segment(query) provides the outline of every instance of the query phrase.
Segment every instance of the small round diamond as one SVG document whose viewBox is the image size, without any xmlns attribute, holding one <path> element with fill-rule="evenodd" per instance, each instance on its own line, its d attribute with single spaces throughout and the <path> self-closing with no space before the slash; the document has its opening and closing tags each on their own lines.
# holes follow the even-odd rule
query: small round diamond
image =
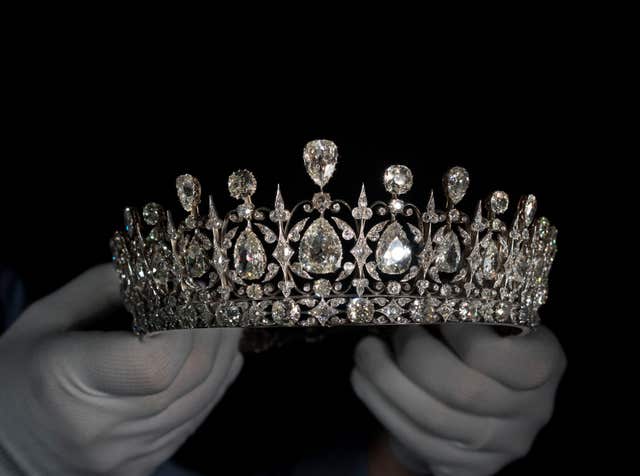
<svg viewBox="0 0 640 476">
<path fill-rule="evenodd" d="M 244 204 L 240 204 L 237 208 L 237 211 L 239 216 L 244 219 L 250 219 L 254 209 L 253 205 L 249 203 L 242 203 Z"/>
<path fill-rule="evenodd" d="M 288 321 L 293 322 L 297 322 L 300 317 L 300 309 L 298 305 L 292 299 L 287 299 L 283 301 L 276 301 L 272 306 L 272 315 L 274 322 L 279 323 L 287 322 Z"/>
<path fill-rule="evenodd" d="M 263 290 L 260 284 L 252 284 L 247 287 L 246 292 L 248 297 L 252 299 L 258 299 L 262 298 L 263 294 Z"/>
<path fill-rule="evenodd" d="M 506 322 L 509 318 L 510 313 L 509 312 L 509 306 L 505 303 L 500 303 L 496 306 L 495 311 L 495 320 L 499 322 Z"/>
<path fill-rule="evenodd" d="M 397 199 L 392 199 L 389 203 L 390 210 L 394 213 L 398 213 L 402 212 L 403 209 L 405 204 L 403 200 Z"/>
<path fill-rule="evenodd" d="M 509 204 L 509 199 L 507 193 L 500 191 L 496 191 L 491 195 L 490 202 L 490 206 L 492 211 L 496 214 L 500 214 L 504 213 L 507 209 Z"/>
<path fill-rule="evenodd" d="M 396 295 L 400 293 L 401 289 L 401 285 L 398 281 L 392 281 L 387 284 L 387 291 L 391 294 Z"/>
<path fill-rule="evenodd" d="M 374 312 L 374 304 L 367 299 L 363 298 L 354 298 L 350 300 L 347 309 L 347 315 L 350 321 L 355 323 L 368 322 L 372 320 Z"/>
<path fill-rule="evenodd" d="M 331 203 L 331 198 L 328 193 L 324 193 L 318 192 L 313 195 L 312 200 L 312 204 L 315 209 L 321 212 L 330 207 Z"/>
<path fill-rule="evenodd" d="M 242 169 L 230 174 L 228 182 L 228 188 L 232 197 L 238 199 L 250 196 L 255 192 L 257 184 L 254 175 L 248 170 Z"/>
<path fill-rule="evenodd" d="M 425 321 L 426 315 L 428 310 L 426 301 L 423 299 L 414 299 L 411 303 L 409 307 L 410 314 L 410 318 L 416 323 L 420 323 Z"/>
<path fill-rule="evenodd" d="M 463 302 L 459 304 L 458 312 L 459 316 L 462 321 L 468 321 L 473 322 L 477 321 L 479 316 L 478 312 L 479 302 Z"/>
<path fill-rule="evenodd" d="M 485 321 L 488 322 L 493 322 L 493 317 L 494 311 L 493 307 L 491 303 L 483 303 L 480 308 L 480 313 Z"/>
<path fill-rule="evenodd" d="M 316 295 L 320 297 L 324 297 L 328 296 L 331 292 L 332 286 L 330 281 L 326 279 L 319 279 L 314 282 L 313 286 L 313 290 Z"/>
<path fill-rule="evenodd" d="M 227 303 L 219 306 L 216 312 L 217 319 L 219 324 L 229 326 L 237 326 L 241 323 L 242 311 L 236 304 Z"/>
<path fill-rule="evenodd" d="M 151 202 L 145 205 L 143 209 L 143 218 L 146 224 L 151 225 L 155 225 L 159 223 L 163 214 L 163 209 L 159 204 Z"/>
<path fill-rule="evenodd" d="M 403 194 L 407 192 L 411 189 L 413 182 L 413 178 L 411 170 L 407 167 L 402 165 L 392 165 L 385 170 L 383 182 L 385 187 L 388 192 L 396 194 Z"/>
</svg>

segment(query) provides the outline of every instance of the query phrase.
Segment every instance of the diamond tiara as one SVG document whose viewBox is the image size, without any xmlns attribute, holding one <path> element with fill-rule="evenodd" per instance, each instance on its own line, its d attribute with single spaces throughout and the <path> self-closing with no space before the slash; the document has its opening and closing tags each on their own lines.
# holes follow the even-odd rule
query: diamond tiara
<svg viewBox="0 0 640 476">
<path fill-rule="evenodd" d="M 171 214 L 156 203 L 145 204 L 141 215 L 131 207 L 124 210 L 125 231 L 117 231 L 111 241 L 113 259 L 120 278 L 124 305 L 133 316 L 133 330 L 138 335 L 161 330 L 208 327 L 257 327 L 430 324 L 450 321 L 509 326 L 526 332 L 539 324 L 538 309 L 547 299 L 549 273 L 556 250 L 556 230 L 545 217 L 534 219 L 538 202 L 533 194 L 520 198 L 510 228 L 501 217 L 509 207 L 508 194 L 497 190 L 469 216 L 457 208 L 469 187 L 469 174 L 463 167 L 453 167 L 444 175 L 445 209 L 437 209 L 432 190 L 424 210 L 399 198 L 413 186 L 413 172 L 403 164 L 387 167 L 382 180 L 391 198 L 370 203 L 363 184 L 355 208 L 323 190 L 335 171 L 338 160 L 337 146 L 329 140 L 314 140 L 305 145 L 303 156 L 306 172 L 320 189 L 311 198 L 288 209 L 278 185 L 273 208 L 257 207 L 250 200 L 258 185 L 250 170 L 237 170 L 228 179 L 230 196 L 243 202 L 225 215 L 219 214 L 210 195 L 207 215 L 200 214 L 201 185 L 192 175 L 180 175 L 176 181 L 178 197 L 188 216 L 176 225 Z"/>
</svg>

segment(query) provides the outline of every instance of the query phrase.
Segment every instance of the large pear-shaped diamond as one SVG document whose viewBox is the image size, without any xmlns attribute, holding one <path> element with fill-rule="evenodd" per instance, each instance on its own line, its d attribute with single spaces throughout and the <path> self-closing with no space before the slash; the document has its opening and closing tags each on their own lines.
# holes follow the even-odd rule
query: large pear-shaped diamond
<svg viewBox="0 0 640 476">
<path fill-rule="evenodd" d="M 460 265 L 461 259 L 461 249 L 459 240 L 454 232 L 450 231 L 444 235 L 435 253 L 435 264 L 440 272 L 453 273 L 457 271 Z"/>
<path fill-rule="evenodd" d="M 412 253 L 410 243 L 406 234 L 402 227 L 398 222 L 394 221 L 384 231 L 379 241 L 376 251 L 376 259 L 378 267 L 382 272 L 389 274 L 401 274 L 407 271 L 410 266 Z"/>
<path fill-rule="evenodd" d="M 340 268 L 342 257 L 342 246 L 339 238 L 336 232 L 329 222 L 324 217 L 319 217 L 311 224 L 304 234 L 299 247 L 299 258 L 305 271 L 318 274 L 326 274 L 334 272 Z"/>
<path fill-rule="evenodd" d="M 252 280 L 258 279 L 264 274 L 267 260 L 264 248 L 258 237 L 251 228 L 246 228 L 240 235 L 235 243 L 234 252 L 234 264 L 236 272 L 240 278 Z"/>
<path fill-rule="evenodd" d="M 483 254 L 482 271 L 485 278 L 489 280 L 493 280 L 497 277 L 498 255 L 498 248 L 494 240 L 490 240 L 484 250 Z"/>
</svg>

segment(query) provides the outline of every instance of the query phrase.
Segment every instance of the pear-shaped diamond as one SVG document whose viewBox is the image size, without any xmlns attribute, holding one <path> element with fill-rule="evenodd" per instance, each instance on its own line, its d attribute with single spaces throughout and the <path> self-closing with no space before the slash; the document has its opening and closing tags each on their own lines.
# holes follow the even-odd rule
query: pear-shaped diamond
<svg viewBox="0 0 640 476">
<path fill-rule="evenodd" d="M 196 278 L 202 277 L 209 268 L 209 263 L 204 251 L 197 240 L 192 240 L 191 244 L 188 246 L 185 258 L 185 262 L 189 275 Z"/>
<path fill-rule="evenodd" d="M 252 229 L 248 227 L 240 234 L 235 244 L 234 251 L 234 264 L 237 275 L 243 279 L 253 280 L 258 279 L 264 274 L 267 260 L 264 248 L 258 237 Z"/>
<path fill-rule="evenodd" d="M 453 231 L 448 231 L 442 238 L 435 252 L 435 264 L 440 272 L 453 273 L 457 271 L 460 265 L 461 259 L 461 249 L 459 240 Z"/>
<path fill-rule="evenodd" d="M 469 184 L 469 175 L 466 169 L 462 167 L 453 167 L 445 174 L 444 181 L 445 190 L 449 198 L 454 205 L 461 201 L 467 191 Z"/>
<path fill-rule="evenodd" d="M 378 267 L 382 272 L 389 274 L 402 274 L 410 268 L 412 252 L 409 240 L 401 225 L 397 221 L 393 221 L 385 230 L 382 234 L 376 250 L 376 259 Z"/>
<path fill-rule="evenodd" d="M 299 257 L 305 271 L 318 274 L 326 274 L 334 272 L 341 267 L 342 253 L 342 246 L 339 238 L 335 230 L 325 218 L 319 217 L 312 223 L 304 234 L 299 247 Z"/>
<path fill-rule="evenodd" d="M 306 144 L 303 155 L 304 164 L 308 174 L 315 183 L 321 187 L 327 184 L 334 172 L 337 162 L 338 157 L 337 146 L 331 140 L 315 140 Z"/>
<path fill-rule="evenodd" d="M 489 240 L 485 248 L 483 253 L 482 270 L 485 279 L 492 280 L 496 279 L 497 275 L 498 259 L 498 248 L 494 240 Z"/>
<path fill-rule="evenodd" d="M 200 203 L 201 188 L 198 179 L 188 174 L 180 175 L 176 180 L 176 187 L 179 199 L 185 211 L 189 212 Z"/>
</svg>

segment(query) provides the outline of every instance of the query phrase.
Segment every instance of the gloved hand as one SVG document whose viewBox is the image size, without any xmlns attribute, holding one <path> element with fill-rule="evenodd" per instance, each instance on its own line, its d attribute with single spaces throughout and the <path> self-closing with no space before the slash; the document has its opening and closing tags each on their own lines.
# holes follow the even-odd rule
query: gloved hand
<svg viewBox="0 0 640 476">
<path fill-rule="evenodd" d="M 238 349 L 240 329 L 212 329 L 171 331 L 148 336 L 140 340 L 130 332 L 94 332 L 76 330 L 80 324 L 119 305 L 118 279 L 112 265 L 102 265 L 89 270 L 54 293 L 30 306 L 0 340 L 0 474 L 57 475 L 146 475 L 169 458 L 206 417 L 239 373 L 243 361 Z"/>
<path fill-rule="evenodd" d="M 566 358 L 557 340 L 549 330 L 543 327 L 524 337 L 501 337 L 491 328 L 466 324 L 443 324 L 441 328 L 445 343 L 422 327 L 404 327 L 395 332 L 392 352 L 382 340 L 368 336 L 360 342 L 355 353 L 356 364 L 352 374 L 352 385 L 357 395 L 390 433 L 392 454 L 413 474 L 477 476 L 494 474 L 506 464 L 527 454 L 538 432 L 549 420 L 553 412 L 556 389 L 566 366 Z"/>
</svg>

